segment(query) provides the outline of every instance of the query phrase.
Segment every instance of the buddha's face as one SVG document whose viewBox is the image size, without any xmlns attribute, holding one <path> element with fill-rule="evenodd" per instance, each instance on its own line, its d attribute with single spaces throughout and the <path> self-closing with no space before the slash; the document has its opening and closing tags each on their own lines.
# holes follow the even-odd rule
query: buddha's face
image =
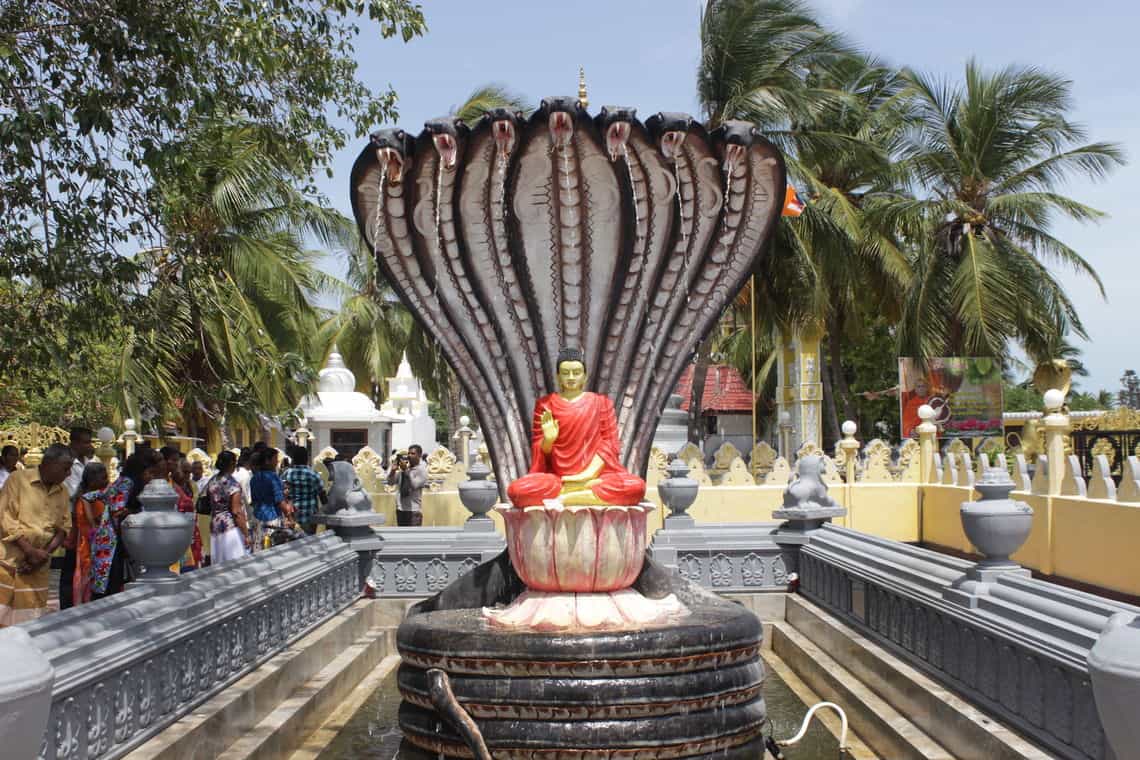
<svg viewBox="0 0 1140 760">
<path fill-rule="evenodd" d="M 559 364 L 558 370 L 558 374 L 560 389 L 565 393 L 578 393 L 584 390 L 586 379 L 586 371 L 583 363 L 579 361 L 564 361 Z"/>
</svg>

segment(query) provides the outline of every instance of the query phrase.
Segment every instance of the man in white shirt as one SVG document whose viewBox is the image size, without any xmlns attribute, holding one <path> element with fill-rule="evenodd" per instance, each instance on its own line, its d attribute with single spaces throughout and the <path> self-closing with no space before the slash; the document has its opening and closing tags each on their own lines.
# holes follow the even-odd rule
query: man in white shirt
<svg viewBox="0 0 1140 760">
<path fill-rule="evenodd" d="M 0 488 L 1 490 L 11 474 L 17 470 L 19 462 L 19 451 L 17 447 L 13 445 L 6 445 L 0 452 Z"/>
<path fill-rule="evenodd" d="M 80 486 L 85 466 L 94 455 L 93 434 L 89 428 L 81 427 L 74 427 L 70 429 L 69 444 L 73 459 L 70 473 L 64 483 L 70 497 L 74 497 Z"/>
<path fill-rule="evenodd" d="M 392 466 L 388 476 L 387 484 L 397 486 L 397 526 L 422 526 L 422 493 L 428 481 L 428 474 L 426 465 L 422 458 L 422 447 L 417 444 L 410 445 L 406 455 L 399 456 Z"/>
<path fill-rule="evenodd" d="M 244 505 L 248 507 L 250 503 L 250 483 L 252 476 L 252 472 L 249 466 L 252 450 L 247 447 L 242 449 L 239 455 L 236 468 L 232 476 L 242 488 L 243 498 Z"/>
</svg>

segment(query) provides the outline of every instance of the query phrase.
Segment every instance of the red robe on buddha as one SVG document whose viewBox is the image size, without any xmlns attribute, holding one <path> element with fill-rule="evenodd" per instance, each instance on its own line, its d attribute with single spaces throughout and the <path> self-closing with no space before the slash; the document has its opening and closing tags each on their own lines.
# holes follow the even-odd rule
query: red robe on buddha
<svg viewBox="0 0 1140 760">
<path fill-rule="evenodd" d="M 532 426 L 532 463 L 529 473 L 513 481 L 508 488 L 508 498 L 517 507 L 540 506 L 544 500 L 559 497 L 563 487 L 562 476 L 581 474 L 597 454 L 602 459 L 603 466 L 590 489 L 603 503 L 611 505 L 633 506 L 641 502 L 647 489 L 645 481 L 627 471 L 621 464 L 616 418 L 612 402 L 607 396 L 586 392 L 571 403 L 556 393 L 538 399 L 535 405 Z M 559 432 L 551 451 L 548 455 L 542 451 L 543 434 L 541 422 L 542 413 L 548 408 L 558 423 Z"/>
</svg>

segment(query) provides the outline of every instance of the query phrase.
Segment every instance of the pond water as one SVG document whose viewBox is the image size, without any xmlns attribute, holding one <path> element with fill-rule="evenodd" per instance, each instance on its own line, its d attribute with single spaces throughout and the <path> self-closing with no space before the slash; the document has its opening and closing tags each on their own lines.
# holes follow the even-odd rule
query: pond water
<svg viewBox="0 0 1140 760">
<path fill-rule="evenodd" d="M 334 739 L 320 754 L 319 760 L 400 760 L 399 748 L 401 739 L 397 718 L 400 699 L 396 678 L 396 669 L 393 669 Z M 783 681 L 768 669 L 763 689 L 772 733 L 778 738 L 789 738 L 797 732 L 807 708 Z M 818 720 L 814 720 L 806 736 L 800 743 L 783 751 L 788 760 L 835 760 L 838 756 L 838 742 Z"/>
</svg>

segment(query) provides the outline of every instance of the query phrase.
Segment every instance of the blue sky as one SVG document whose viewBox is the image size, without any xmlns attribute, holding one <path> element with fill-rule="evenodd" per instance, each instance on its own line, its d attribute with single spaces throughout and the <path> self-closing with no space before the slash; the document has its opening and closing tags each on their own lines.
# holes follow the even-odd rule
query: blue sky
<svg viewBox="0 0 1140 760">
<path fill-rule="evenodd" d="M 1130 254 L 1137 233 L 1129 226 L 1130 212 L 1140 192 L 1140 111 L 1135 91 L 1134 35 L 1140 12 L 1122 0 L 1103 0 L 1078 6 L 1038 0 L 958 0 L 952 4 L 922 0 L 815 0 L 809 3 L 827 23 L 888 63 L 960 79 L 966 59 L 973 57 L 993 69 L 1013 63 L 1038 65 L 1073 79 L 1074 119 L 1088 127 L 1090 140 L 1120 142 L 1133 162 L 1099 185 L 1077 179 L 1064 188 L 1069 195 L 1111 215 L 1095 227 L 1060 221 L 1054 232 L 1092 262 L 1105 282 L 1106 302 L 1091 281 L 1060 272 L 1092 338 L 1081 346 L 1092 376 L 1081 383 L 1086 390 L 1117 389 L 1124 368 L 1140 369 L 1140 352 L 1133 337 L 1137 312 L 1127 307 L 1140 297 L 1140 267 Z M 407 44 L 365 33 L 356 47 L 363 80 L 374 87 L 394 86 L 399 96 L 400 126 L 417 133 L 426 119 L 445 113 L 482 83 L 499 82 L 536 103 L 543 96 L 576 93 L 578 66 L 585 66 L 592 112 L 603 104 L 634 105 L 643 118 L 659 110 L 698 112 L 694 83 L 699 52 L 698 23 L 702 4 L 692 0 L 543 2 L 512 0 L 484 3 L 443 0 L 424 3 L 429 33 Z M 332 204 L 349 215 L 348 175 L 362 142 L 356 141 L 334 158 L 334 177 L 321 183 Z"/>
</svg>

